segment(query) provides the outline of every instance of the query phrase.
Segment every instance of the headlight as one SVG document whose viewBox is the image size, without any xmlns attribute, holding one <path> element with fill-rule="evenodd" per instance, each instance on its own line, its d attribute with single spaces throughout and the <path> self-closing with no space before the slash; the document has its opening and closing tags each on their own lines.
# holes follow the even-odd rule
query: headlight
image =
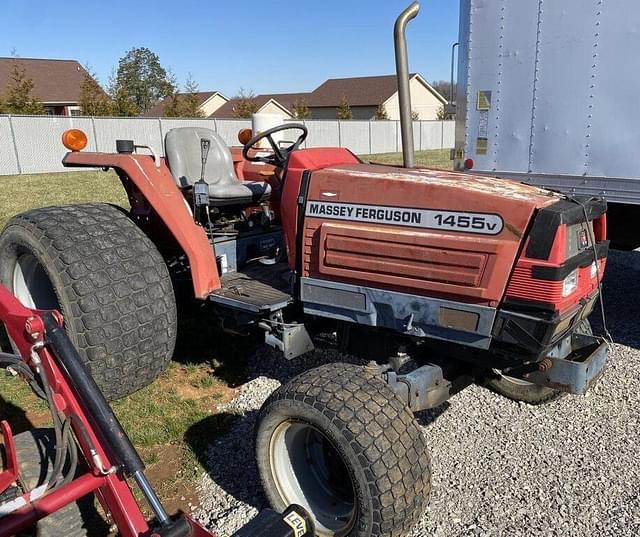
<svg viewBox="0 0 640 537">
<path fill-rule="evenodd" d="M 562 296 L 566 298 L 573 293 L 577 289 L 578 283 L 578 273 L 577 268 L 567 276 L 563 281 L 562 292 Z"/>
<path fill-rule="evenodd" d="M 595 279 L 598 273 L 598 270 L 597 261 L 595 261 L 591 264 L 590 271 L 590 277 L 591 279 Z"/>
</svg>

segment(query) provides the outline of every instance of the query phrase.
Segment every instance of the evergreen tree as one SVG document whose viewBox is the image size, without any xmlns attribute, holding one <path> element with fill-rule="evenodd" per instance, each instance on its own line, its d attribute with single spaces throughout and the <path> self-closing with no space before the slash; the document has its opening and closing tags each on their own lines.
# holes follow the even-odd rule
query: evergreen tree
<svg viewBox="0 0 640 537">
<path fill-rule="evenodd" d="M 337 120 L 349 120 L 353 119 L 353 114 L 347 99 L 346 96 L 343 96 L 337 109 Z"/>
<path fill-rule="evenodd" d="M 116 116 L 125 116 L 123 117 L 135 116 L 139 114 L 137 107 L 135 106 L 131 97 L 127 90 L 127 88 L 117 83 L 116 73 L 112 72 L 109 83 L 108 92 L 112 102 L 112 114 Z"/>
<path fill-rule="evenodd" d="M 183 93 L 174 92 L 169 98 L 163 109 L 163 115 L 167 117 L 181 117 L 200 118 L 205 116 L 200 107 L 200 100 L 198 94 L 198 84 L 192 78 L 190 74 L 185 84 Z"/>
<path fill-rule="evenodd" d="M 32 95 L 34 85 L 33 80 L 27 77 L 25 69 L 20 67 L 16 61 L 12 68 L 9 82 L 6 89 L 6 93 L 3 107 L 6 113 L 15 114 L 26 114 L 31 115 L 44 114 L 45 110 L 42 104 L 38 98 Z"/>
<path fill-rule="evenodd" d="M 102 88 L 98 82 L 95 74 L 86 66 L 86 72 L 84 76 L 80 91 L 79 103 L 81 108 L 82 114 L 88 116 L 105 116 L 113 114 L 113 103 L 111 98 Z"/>
<path fill-rule="evenodd" d="M 242 118 L 251 118 L 253 114 L 257 112 L 259 108 L 259 106 L 255 98 L 255 94 L 250 90 L 247 92 L 241 87 L 239 93 L 235 100 L 237 101 L 233 109 L 235 117 Z"/>
<path fill-rule="evenodd" d="M 117 115 L 138 115 L 147 110 L 158 101 L 175 93 L 175 78 L 161 65 L 158 55 L 146 48 L 132 48 L 120 59 L 116 73 L 112 80 L 110 91 L 115 104 L 115 111 Z"/>
<path fill-rule="evenodd" d="M 445 105 L 441 105 L 438 109 L 436 115 L 436 119 L 441 121 L 444 120 L 450 119 L 449 116 L 446 111 L 445 106 Z"/>
<path fill-rule="evenodd" d="M 388 114 L 385 107 L 384 103 L 381 102 L 378 106 L 376 111 L 375 118 L 377 120 L 388 120 L 389 118 Z"/>
<path fill-rule="evenodd" d="M 304 98 L 296 100 L 292 105 L 293 118 L 302 120 L 311 118 L 311 113 L 308 107 Z"/>
<path fill-rule="evenodd" d="M 199 90 L 198 84 L 192 78 L 191 74 L 189 74 L 184 88 L 182 112 L 183 117 L 191 117 L 195 118 L 204 117 L 204 114 L 200 107 Z"/>
</svg>

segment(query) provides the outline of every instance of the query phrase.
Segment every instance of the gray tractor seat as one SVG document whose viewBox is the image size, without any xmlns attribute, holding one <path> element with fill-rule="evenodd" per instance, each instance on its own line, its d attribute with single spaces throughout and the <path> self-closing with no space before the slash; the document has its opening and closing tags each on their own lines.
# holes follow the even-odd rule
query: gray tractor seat
<svg viewBox="0 0 640 537">
<path fill-rule="evenodd" d="M 202 165 L 201 156 L 201 139 L 210 139 L 210 149 L 205 169 L 204 179 L 208 183 L 210 200 L 212 205 L 217 206 L 243 204 L 244 205 L 267 200 L 272 192 L 269 184 L 265 182 L 240 181 L 235 173 L 231 153 L 221 137 L 210 129 L 195 127 L 183 127 L 170 130 L 165 136 L 165 154 L 167 163 L 174 179 L 180 188 L 189 188 L 200 178 Z"/>
</svg>

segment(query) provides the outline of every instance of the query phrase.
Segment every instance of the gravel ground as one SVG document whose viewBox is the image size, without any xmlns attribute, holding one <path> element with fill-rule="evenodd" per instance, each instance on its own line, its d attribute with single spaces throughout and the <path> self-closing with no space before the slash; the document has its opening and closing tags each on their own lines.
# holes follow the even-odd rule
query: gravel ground
<svg viewBox="0 0 640 537">
<path fill-rule="evenodd" d="M 636 282 L 640 281 L 640 252 L 615 253 L 611 255 L 605 283 L 605 302 L 609 329 L 615 341 L 608 368 L 596 386 L 585 397 L 569 396 L 544 406 L 536 407 L 507 400 L 479 387 L 471 387 L 437 409 L 422 413 L 418 417 L 428 439 L 433 468 L 433 488 L 428 508 L 412 535 L 444 537 L 455 536 L 640 536 L 640 466 L 638 462 L 640 431 L 640 337 L 635 321 L 640 317 L 640 299 Z M 199 485 L 202 502 L 196 514 L 207 525 L 224 537 L 229 536 L 265 505 L 253 459 L 252 433 L 257 409 L 276 387 L 311 364 L 297 361 L 287 363 L 268 353 L 252 365 L 251 380 L 242 387 L 239 396 L 224 408 L 234 421 L 228 433 L 209 449 L 207 471 Z M 336 359 L 332 351 L 318 351 L 312 359 L 315 365 Z"/>
</svg>

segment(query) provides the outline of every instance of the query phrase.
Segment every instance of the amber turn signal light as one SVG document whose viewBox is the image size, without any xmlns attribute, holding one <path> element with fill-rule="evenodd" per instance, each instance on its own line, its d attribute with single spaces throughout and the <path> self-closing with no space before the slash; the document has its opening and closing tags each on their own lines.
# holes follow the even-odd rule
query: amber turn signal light
<svg viewBox="0 0 640 537">
<path fill-rule="evenodd" d="M 245 145 L 250 141 L 253 136 L 252 130 L 249 128 L 245 128 L 240 130 L 238 134 L 238 138 L 239 142 L 243 145 Z"/>
<path fill-rule="evenodd" d="M 71 151 L 77 152 L 83 150 L 87 146 L 88 140 L 86 134 L 82 130 L 78 129 L 69 129 L 64 132 L 62 136 L 62 142 L 65 148 Z"/>
</svg>

